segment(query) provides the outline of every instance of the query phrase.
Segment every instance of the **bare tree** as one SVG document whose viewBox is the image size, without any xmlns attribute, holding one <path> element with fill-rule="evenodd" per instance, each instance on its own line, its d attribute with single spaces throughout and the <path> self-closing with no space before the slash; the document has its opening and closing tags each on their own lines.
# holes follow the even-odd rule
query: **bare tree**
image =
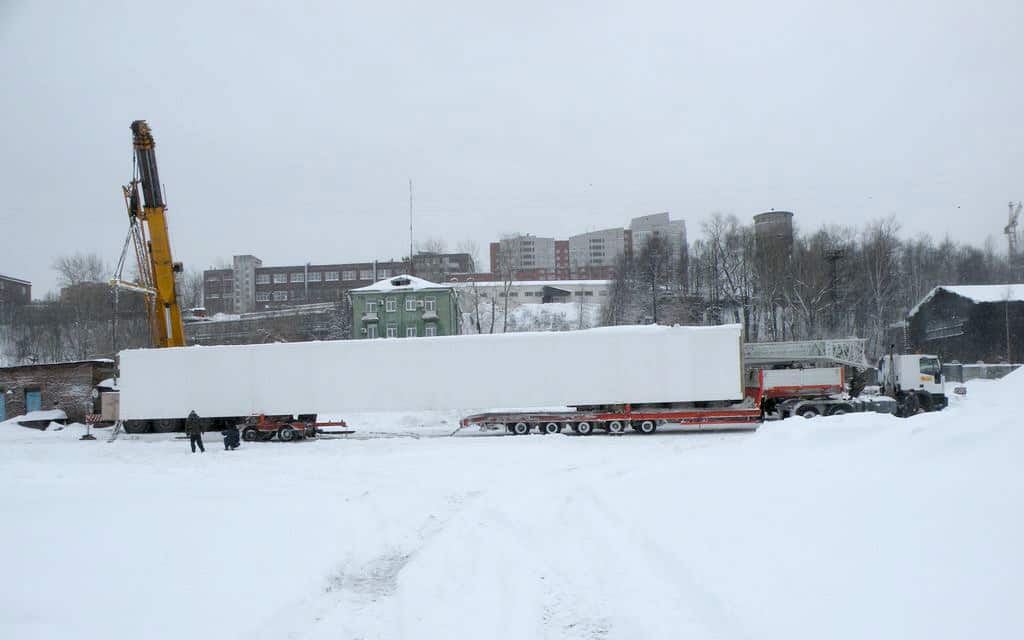
<svg viewBox="0 0 1024 640">
<path fill-rule="evenodd" d="M 456 247 L 457 252 L 468 254 L 472 262 L 472 267 L 471 271 L 475 271 L 479 269 L 480 261 L 479 255 L 480 247 L 479 243 L 472 239 L 468 238 L 460 241 Z"/>
<path fill-rule="evenodd" d="M 418 243 L 417 250 L 422 252 L 438 254 L 445 253 L 447 249 L 447 243 L 443 237 L 428 237 Z"/>
<path fill-rule="evenodd" d="M 203 272 L 195 269 L 187 269 L 176 276 L 176 287 L 180 306 L 184 309 L 196 308 L 203 306 L 204 301 L 203 290 L 204 279 Z"/>
<path fill-rule="evenodd" d="M 101 256 L 95 253 L 85 253 L 77 252 L 73 254 L 60 256 L 53 261 L 52 268 L 58 272 L 58 282 L 62 287 L 72 286 L 88 282 L 103 282 L 110 278 L 110 271 Z"/>
</svg>

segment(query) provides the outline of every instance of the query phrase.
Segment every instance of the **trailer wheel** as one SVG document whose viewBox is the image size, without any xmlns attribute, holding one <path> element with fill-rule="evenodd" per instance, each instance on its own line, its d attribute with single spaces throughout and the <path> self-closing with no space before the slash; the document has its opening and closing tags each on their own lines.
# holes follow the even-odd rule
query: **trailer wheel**
<svg viewBox="0 0 1024 640">
<path fill-rule="evenodd" d="M 641 433 L 647 435 L 653 434 L 656 430 L 657 426 L 656 423 L 650 420 L 644 420 L 639 423 L 638 430 Z"/>
<path fill-rule="evenodd" d="M 577 434 L 586 436 L 593 433 L 593 426 L 588 422 L 579 422 L 574 425 L 574 430 Z"/>
<path fill-rule="evenodd" d="M 512 430 L 515 435 L 526 435 L 530 433 L 531 427 L 528 423 L 524 422 L 518 422 L 513 425 Z"/>
<path fill-rule="evenodd" d="M 828 415 L 832 416 L 843 415 L 852 412 L 852 408 L 846 405 L 838 405 L 830 410 Z"/>
<path fill-rule="evenodd" d="M 624 433 L 625 429 L 625 425 L 623 422 L 616 420 L 608 422 L 607 427 L 608 431 L 613 434 L 620 434 Z"/>
<path fill-rule="evenodd" d="M 242 432 L 242 440 L 249 442 L 254 442 L 260 439 L 260 434 L 258 430 L 254 427 L 250 427 L 245 428 Z"/>
<path fill-rule="evenodd" d="M 147 421 L 133 420 L 125 420 L 122 425 L 126 433 L 131 434 L 140 434 L 149 433 L 151 429 L 151 423 Z"/>
<path fill-rule="evenodd" d="M 290 426 L 286 426 L 279 429 L 278 436 L 279 440 L 287 442 L 296 439 L 296 434 L 294 429 Z"/>
<path fill-rule="evenodd" d="M 542 431 L 546 434 L 555 434 L 560 433 L 562 429 L 562 424 L 554 422 L 549 422 L 544 425 Z"/>
</svg>

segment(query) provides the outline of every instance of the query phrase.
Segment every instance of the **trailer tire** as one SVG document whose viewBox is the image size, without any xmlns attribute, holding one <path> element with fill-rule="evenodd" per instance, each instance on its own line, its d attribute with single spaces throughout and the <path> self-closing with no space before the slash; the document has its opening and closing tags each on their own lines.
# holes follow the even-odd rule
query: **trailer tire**
<svg viewBox="0 0 1024 640">
<path fill-rule="evenodd" d="M 577 434 L 585 436 L 593 434 L 593 426 L 590 422 L 582 421 L 584 422 L 579 422 L 574 425 L 574 430 Z"/>
<path fill-rule="evenodd" d="M 854 412 L 853 411 L 852 407 L 848 405 L 837 405 L 830 410 L 828 415 L 832 416 L 841 415 Z"/>
<path fill-rule="evenodd" d="M 654 434 L 657 428 L 657 424 L 653 421 L 649 420 L 645 420 L 638 423 L 637 429 L 641 434 L 648 435 Z"/>
<path fill-rule="evenodd" d="M 288 442 L 296 439 L 296 433 L 294 429 L 290 426 L 286 426 L 281 428 L 278 432 L 278 437 L 280 441 Z"/>
<path fill-rule="evenodd" d="M 560 433 L 562 429 L 562 424 L 554 422 L 550 422 L 543 425 L 542 432 L 546 434 L 555 434 Z"/>
<path fill-rule="evenodd" d="M 242 439 L 247 442 L 254 442 L 260 439 L 260 434 L 258 430 L 254 427 L 249 426 L 242 430 Z"/>
<path fill-rule="evenodd" d="M 528 423 L 522 422 L 518 422 L 513 425 L 512 430 L 515 435 L 528 435 L 531 430 L 531 425 Z"/>
<path fill-rule="evenodd" d="M 620 435 L 625 432 L 625 425 L 622 421 L 614 420 L 607 423 L 607 428 L 609 432 L 613 434 Z"/>
<path fill-rule="evenodd" d="M 126 434 L 140 434 L 149 433 L 151 429 L 151 424 L 149 421 L 139 420 L 125 420 L 122 425 Z"/>
</svg>

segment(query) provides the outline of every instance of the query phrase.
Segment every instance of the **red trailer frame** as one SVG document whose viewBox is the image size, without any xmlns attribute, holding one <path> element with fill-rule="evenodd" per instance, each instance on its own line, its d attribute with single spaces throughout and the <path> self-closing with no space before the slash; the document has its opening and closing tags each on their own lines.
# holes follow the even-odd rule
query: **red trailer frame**
<svg viewBox="0 0 1024 640">
<path fill-rule="evenodd" d="M 518 435 L 529 434 L 535 426 L 543 433 L 557 433 L 567 426 L 580 435 L 590 435 L 596 427 L 614 434 L 622 434 L 628 426 L 644 434 L 653 433 L 659 425 L 667 423 L 687 425 L 708 425 L 712 427 L 756 429 L 763 420 L 762 401 L 764 395 L 763 384 L 763 374 L 758 371 L 758 386 L 745 388 L 745 400 L 753 400 L 752 406 L 741 403 L 726 407 L 678 407 L 658 408 L 642 405 L 635 408 L 630 404 L 621 405 L 621 409 L 606 408 L 594 409 L 581 408 L 565 411 L 541 412 L 488 412 L 466 416 L 461 420 L 460 429 L 472 425 L 504 425 L 509 432 Z"/>
</svg>

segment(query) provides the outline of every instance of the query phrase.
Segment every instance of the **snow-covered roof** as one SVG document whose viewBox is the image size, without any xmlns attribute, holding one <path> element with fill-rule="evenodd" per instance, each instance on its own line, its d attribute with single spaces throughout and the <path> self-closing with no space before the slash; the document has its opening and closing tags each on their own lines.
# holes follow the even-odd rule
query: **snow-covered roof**
<svg viewBox="0 0 1024 640">
<path fill-rule="evenodd" d="M 385 279 L 364 287 L 353 289 L 350 292 L 377 292 L 410 291 L 429 289 L 436 289 L 447 288 L 447 286 L 431 282 L 411 275 L 401 274 Z"/>
<path fill-rule="evenodd" d="M 908 312 L 908 318 L 914 316 L 922 306 L 935 297 L 941 290 L 970 300 L 976 303 L 1017 302 L 1024 301 L 1024 283 L 1017 284 L 979 285 L 942 285 L 934 287 L 929 293 Z"/>
<path fill-rule="evenodd" d="M 603 279 L 593 279 L 591 280 L 551 280 L 521 281 L 515 280 L 511 281 L 511 287 L 536 287 L 549 286 L 557 288 L 567 287 L 594 286 L 609 286 L 613 280 Z M 496 281 L 481 281 L 475 282 L 471 281 L 455 283 L 451 285 L 463 288 L 470 288 L 474 286 L 481 287 L 502 287 L 506 285 L 506 281 L 498 280 Z"/>
</svg>

